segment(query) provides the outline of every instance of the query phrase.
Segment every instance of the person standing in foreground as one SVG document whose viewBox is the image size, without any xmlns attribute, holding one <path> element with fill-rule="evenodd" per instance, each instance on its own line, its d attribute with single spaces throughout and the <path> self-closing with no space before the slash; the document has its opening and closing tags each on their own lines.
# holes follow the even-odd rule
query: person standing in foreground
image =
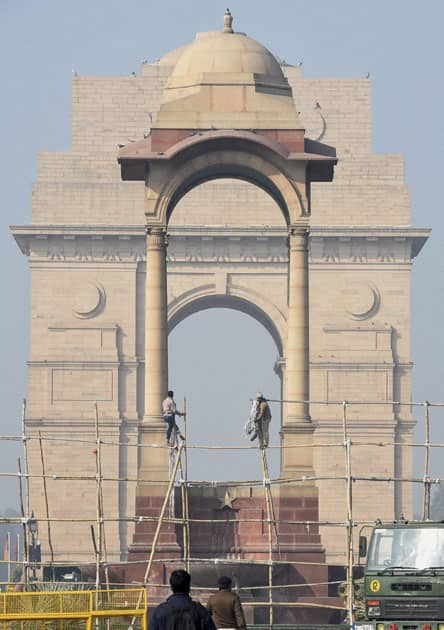
<svg viewBox="0 0 444 630">
<path fill-rule="evenodd" d="M 174 393 L 171 389 L 167 393 L 167 397 L 163 400 L 162 404 L 163 418 L 168 425 L 166 436 L 166 441 L 168 445 L 171 445 L 170 441 L 172 432 L 175 426 L 178 433 L 179 433 L 179 437 L 183 440 L 185 439 L 183 435 L 180 432 L 175 421 L 175 415 L 181 416 L 185 415 L 178 411 L 176 404 L 174 400 Z"/>
<path fill-rule="evenodd" d="M 232 580 L 227 576 L 223 576 L 218 579 L 219 592 L 211 596 L 208 601 L 207 608 L 213 618 L 217 628 L 239 630 L 245 630 L 246 624 L 241 602 L 239 596 L 231 592 Z"/>
<path fill-rule="evenodd" d="M 169 581 L 173 594 L 168 597 L 166 601 L 157 606 L 154 610 L 149 622 L 148 630 L 216 630 L 214 623 L 208 611 L 199 603 L 193 601 L 189 595 L 191 579 L 190 574 L 183 570 L 176 570 L 171 573 Z"/>
</svg>

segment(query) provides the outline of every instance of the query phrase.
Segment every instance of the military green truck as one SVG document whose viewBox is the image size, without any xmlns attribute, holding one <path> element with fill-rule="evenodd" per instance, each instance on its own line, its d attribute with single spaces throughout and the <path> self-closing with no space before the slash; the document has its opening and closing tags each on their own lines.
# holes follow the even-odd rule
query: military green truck
<svg viewBox="0 0 444 630">
<path fill-rule="evenodd" d="M 359 557 L 367 557 L 364 576 L 364 592 L 367 622 L 358 622 L 355 627 L 364 630 L 444 630 L 444 522 L 420 521 L 404 521 L 385 523 L 378 522 L 373 529 L 367 551 L 367 540 L 365 536 L 359 536 Z"/>
</svg>

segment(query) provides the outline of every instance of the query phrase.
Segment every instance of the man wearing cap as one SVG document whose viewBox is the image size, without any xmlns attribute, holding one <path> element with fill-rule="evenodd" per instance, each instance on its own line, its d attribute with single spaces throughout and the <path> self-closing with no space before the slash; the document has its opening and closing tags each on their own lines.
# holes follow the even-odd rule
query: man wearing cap
<svg viewBox="0 0 444 630">
<path fill-rule="evenodd" d="M 253 440 L 257 434 L 261 448 L 267 448 L 269 443 L 269 425 L 272 418 L 270 408 L 266 399 L 261 392 L 258 392 L 256 396 L 256 415 L 254 421 L 256 430 L 250 439 Z"/>
<path fill-rule="evenodd" d="M 210 596 L 208 601 L 207 608 L 213 619 L 217 629 L 231 630 L 245 630 L 246 624 L 241 602 L 239 596 L 231 592 L 232 580 L 227 576 L 221 576 L 218 580 L 219 591 L 215 594 Z"/>
</svg>

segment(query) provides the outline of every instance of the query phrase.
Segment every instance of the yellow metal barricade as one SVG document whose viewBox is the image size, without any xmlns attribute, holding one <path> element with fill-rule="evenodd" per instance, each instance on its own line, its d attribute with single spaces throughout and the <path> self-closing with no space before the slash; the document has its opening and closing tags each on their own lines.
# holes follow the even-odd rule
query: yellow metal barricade
<svg viewBox="0 0 444 630">
<path fill-rule="evenodd" d="M 0 593 L 0 620 L 3 630 L 90 630 L 94 627 L 98 630 L 121 630 L 136 626 L 141 630 L 146 630 L 146 589 L 111 589 L 109 590 L 74 591 L 59 591 L 15 593 L 9 592 Z"/>
</svg>

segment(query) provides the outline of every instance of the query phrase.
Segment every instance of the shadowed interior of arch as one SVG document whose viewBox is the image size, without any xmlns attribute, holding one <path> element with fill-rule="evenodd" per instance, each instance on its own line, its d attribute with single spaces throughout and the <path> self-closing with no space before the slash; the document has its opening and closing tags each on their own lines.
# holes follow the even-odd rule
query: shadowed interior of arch
<svg viewBox="0 0 444 630">
<path fill-rule="evenodd" d="M 181 409 L 183 397 L 187 397 L 187 424 L 189 444 L 229 446 L 248 446 L 252 444 L 245 435 L 244 426 L 248 418 L 251 402 L 257 391 L 262 391 L 267 398 L 280 399 L 280 379 L 274 371 L 276 356 L 276 345 L 271 336 L 254 317 L 238 310 L 214 307 L 207 310 L 196 311 L 181 319 L 169 336 L 169 363 L 170 385 L 174 391 L 177 404 Z M 257 479 L 262 477 L 258 450 L 200 450 L 190 449 L 188 456 L 189 478 L 200 480 L 220 480 Z M 271 403 L 272 419 L 270 429 L 271 445 L 280 445 L 279 431 L 281 422 L 280 405 Z M 279 475 L 279 449 L 268 449 L 271 476 Z"/>
<path fill-rule="evenodd" d="M 175 190 L 168 205 L 167 214 L 168 222 L 174 214 L 176 207 L 184 196 L 189 192 L 207 182 L 214 180 L 239 180 L 248 185 L 256 187 L 270 196 L 275 205 L 279 208 L 281 215 L 281 221 L 285 224 L 289 224 L 289 215 L 286 203 L 280 191 L 270 178 L 266 177 L 261 173 L 245 166 L 237 164 L 232 165 L 224 164 L 219 165 L 212 165 L 195 173 L 185 180 L 185 182 Z"/>
<path fill-rule="evenodd" d="M 276 227 L 286 230 L 286 221 L 281 209 L 270 191 L 262 188 L 257 181 L 253 182 L 248 178 L 243 178 L 234 173 L 230 174 L 220 172 L 217 177 L 208 175 L 208 179 L 194 180 L 186 190 L 182 188 L 180 196 L 175 201 L 174 208 L 169 221 L 169 227 L 188 226 L 195 226 L 203 229 L 213 226 L 227 226 L 248 228 L 253 226 Z M 205 173 L 201 172 L 202 178 Z"/>
</svg>

